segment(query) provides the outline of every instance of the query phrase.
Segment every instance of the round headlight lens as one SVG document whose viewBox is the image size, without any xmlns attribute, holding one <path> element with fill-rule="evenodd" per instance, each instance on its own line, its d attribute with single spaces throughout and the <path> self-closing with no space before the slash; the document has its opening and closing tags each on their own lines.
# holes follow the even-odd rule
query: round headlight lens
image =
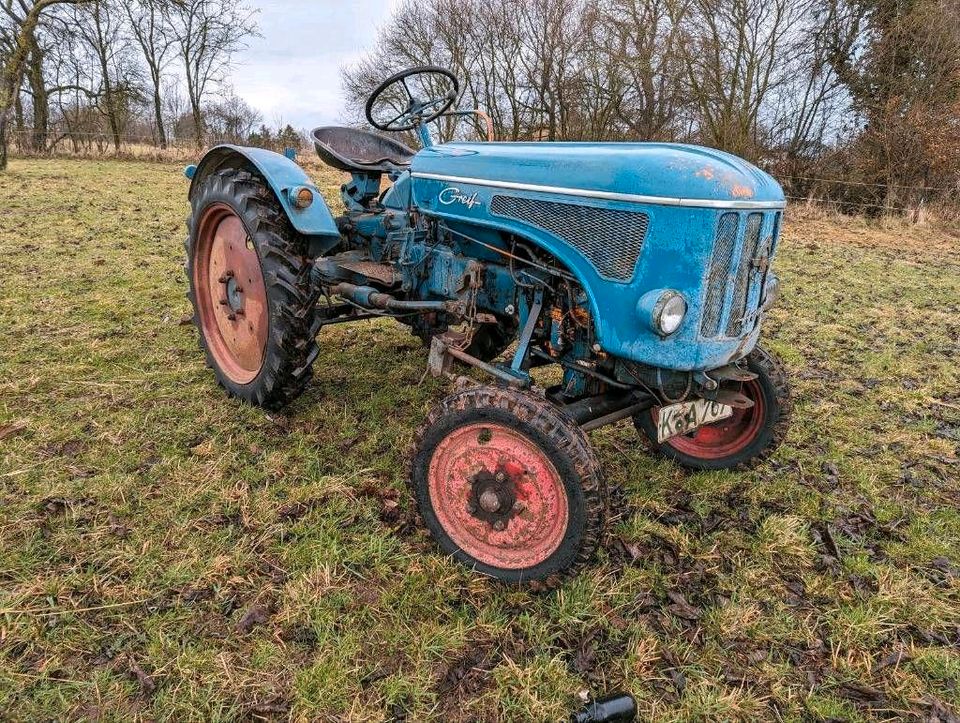
<svg viewBox="0 0 960 723">
<path fill-rule="evenodd" d="M 664 336 L 674 333 L 682 323 L 687 311 L 687 305 L 683 297 L 677 292 L 668 291 L 662 295 L 658 301 L 654 311 L 654 322 L 657 329 Z"/>
</svg>

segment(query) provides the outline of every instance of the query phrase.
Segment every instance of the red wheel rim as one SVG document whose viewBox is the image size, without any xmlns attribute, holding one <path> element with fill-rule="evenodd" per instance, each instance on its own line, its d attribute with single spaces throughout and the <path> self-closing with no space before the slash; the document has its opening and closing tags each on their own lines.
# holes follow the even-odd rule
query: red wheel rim
<svg viewBox="0 0 960 723">
<path fill-rule="evenodd" d="M 475 423 L 455 430 L 442 440 L 433 454 L 428 471 L 428 486 L 432 508 L 441 526 L 460 549 L 478 562 L 497 568 L 514 570 L 531 568 L 547 560 L 559 547 L 566 533 L 569 518 L 567 494 L 560 476 L 553 463 L 535 443 L 517 431 L 496 423 Z M 501 492 L 500 507 L 491 512 L 492 507 L 477 503 L 489 489 L 496 477 L 502 479 L 497 490 Z"/>
<path fill-rule="evenodd" d="M 262 366 L 268 333 L 268 304 L 265 285 L 258 255 L 239 217 L 231 207 L 225 204 L 214 204 L 205 209 L 198 224 L 195 245 L 193 280 L 200 326 L 210 353 L 223 374 L 237 384 L 248 384 L 258 375 Z"/>
<path fill-rule="evenodd" d="M 699 459 L 721 459 L 739 453 L 748 447 L 756 438 L 763 428 L 766 412 L 762 389 L 757 381 L 743 383 L 741 393 L 754 401 L 754 406 L 748 409 L 735 408 L 732 416 L 710 425 L 706 425 L 689 434 L 672 438 L 664 443 L 685 455 Z M 651 412 L 655 429 L 658 421 L 658 411 L 656 407 Z"/>
</svg>

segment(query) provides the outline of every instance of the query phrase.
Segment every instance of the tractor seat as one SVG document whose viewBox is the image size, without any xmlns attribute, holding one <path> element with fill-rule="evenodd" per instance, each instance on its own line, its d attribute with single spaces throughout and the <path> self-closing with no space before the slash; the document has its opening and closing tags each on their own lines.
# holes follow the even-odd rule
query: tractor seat
<svg viewBox="0 0 960 723">
<path fill-rule="evenodd" d="M 388 173 L 392 171 L 403 170 L 409 166 L 416 151 L 399 142 L 368 131 L 354 128 L 330 126 L 315 129 L 312 133 L 312 138 L 319 157 L 327 164 L 338 169 L 351 172 L 377 172 Z"/>
</svg>

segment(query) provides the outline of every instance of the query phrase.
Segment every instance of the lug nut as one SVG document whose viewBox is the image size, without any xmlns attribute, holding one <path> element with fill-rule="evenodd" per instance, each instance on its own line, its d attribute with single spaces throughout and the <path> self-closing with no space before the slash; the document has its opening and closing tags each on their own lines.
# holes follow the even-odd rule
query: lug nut
<svg viewBox="0 0 960 723">
<path fill-rule="evenodd" d="M 471 502 L 467 502 L 466 509 L 467 513 L 472 515 L 476 513 L 477 509 L 476 505 Z"/>
<path fill-rule="evenodd" d="M 502 520 L 498 520 L 493 523 L 493 529 L 497 531 L 504 531 L 506 528 L 506 523 Z"/>
<path fill-rule="evenodd" d="M 516 501 L 512 507 L 513 512 L 518 514 L 523 512 L 526 509 L 524 504 L 520 501 Z"/>
<path fill-rule="evenodd" d="M 498 472 L 495 477 L 496 481 L 501 483 L 505 481 L 506 479 L 506 475 L 502 472 Z"/>
</svg>

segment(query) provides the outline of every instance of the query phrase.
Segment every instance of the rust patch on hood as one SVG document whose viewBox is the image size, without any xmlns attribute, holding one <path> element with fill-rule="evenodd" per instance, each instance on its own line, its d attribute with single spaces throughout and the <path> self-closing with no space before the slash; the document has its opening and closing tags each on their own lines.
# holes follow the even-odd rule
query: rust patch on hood
<svg viewBox="0 0 960 723">
<path fill-rule="evenodd" d="M 717 187 L 736 199 L 748 199 L 754 197 L 754 189 L 749 185 L 745 184 L 743 174 L 720 168 L 713 165 L 704 165 L 693 173 L 696 177 L 715 182 Z"/>
</svg>

